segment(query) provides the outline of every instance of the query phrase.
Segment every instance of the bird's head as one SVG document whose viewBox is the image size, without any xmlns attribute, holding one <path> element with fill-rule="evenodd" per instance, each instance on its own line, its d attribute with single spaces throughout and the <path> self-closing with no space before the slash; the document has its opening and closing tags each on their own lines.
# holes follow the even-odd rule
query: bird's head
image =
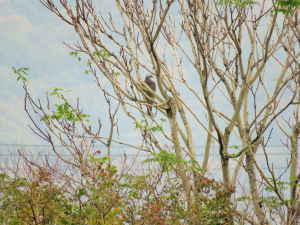
<svg viewBox="0 0 300 225">
<path fill-rule="evenodd" d="M 153 75 L 149 74 L 144 78 L 147 79 L 152 79 L 153 77 Z"/>
</svg>

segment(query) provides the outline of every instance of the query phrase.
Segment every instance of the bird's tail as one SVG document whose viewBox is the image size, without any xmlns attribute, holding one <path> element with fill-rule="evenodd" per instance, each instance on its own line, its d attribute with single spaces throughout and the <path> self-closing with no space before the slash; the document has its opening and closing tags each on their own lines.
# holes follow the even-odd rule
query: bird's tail
<svg viewBox="0 0 300 225">
<path fill-rule="evenodd" d="M 151 106 L 147 106 L 147 113 L 149 116 L 153 116 L 152 111 L 152 107 Z"/>
</svg>

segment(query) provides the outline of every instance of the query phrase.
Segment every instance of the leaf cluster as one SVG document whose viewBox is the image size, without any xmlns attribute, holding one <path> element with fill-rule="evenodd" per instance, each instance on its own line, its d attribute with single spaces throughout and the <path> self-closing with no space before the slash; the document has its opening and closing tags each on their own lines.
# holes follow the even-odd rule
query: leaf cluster
<svg viewBox="0 0 300 225">
<path fill-rule="evenodd" d="M 65 120 L 71 122 L 80 122 L 80 118 L 84 119 L 88 122 L 90 122 L 90 115 L 88 115 L 79 111 L 78 109 L 73 109 L 63 96 L 62 96 L 60 92 L 64 90 L 63 89 L 55 87 L 52 93 L 50 93 L 51 96 L 55 96 L 60 99 L 64 100 L 65 102 L 61 104 L 54 104 L 56 111 L 51 115 L 45 115 L 42 119 L 41 117 L 40 121 L 48 120 L 50 119 L 59 121 L 60 120 Z M 72 90 L 67 90 L 66 93 L 71 91 Z"/>
<path fill-rule="evenodd" d="M 260 5 L 257 1 L 249 0 L 222 0 L 218 2 L 218 5 L 225 5 L 227 3 L 231 5 L 234 5 L 234 8 L 239 7 L 244 7 L 249 6 Z"/>
<path fill-rule="evenodd" d="M 12 68 L 14 72 L 14 74 L 17 74 L 18 76 L 17 81 L 21 80 L 20 79 L 24 82 L 28 82 L 28 80 L 23 76 L 25 75 L 29 75 L 27 74 L 29 73 L 25 72 L 29 70 L 29 67 L 24 67 L 17 69 L 16 70 L 13 66 Z"/>
<path fill-rule="evenodd" d="M 154 126 L 150 126 L 146 120 L 142 120 L 140 123 L 136 122 L 133 122 L 133 124 L 135 124 L 134 130 L 135 129 L 139 129 L 146 132 L 150 131 L 155 132 L 159 132 L 163 131 L 163 127 L 160 125 Z"/>
</svg>

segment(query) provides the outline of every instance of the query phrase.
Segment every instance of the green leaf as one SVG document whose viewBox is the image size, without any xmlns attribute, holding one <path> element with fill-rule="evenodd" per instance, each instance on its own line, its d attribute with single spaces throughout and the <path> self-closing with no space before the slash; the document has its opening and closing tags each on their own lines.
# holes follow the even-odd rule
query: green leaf
<svg viewBox="0 0 300 225">
<path fill-rule="evenodd" d="M 2 179 L 10 177 L 9 176 L 5 174 L 2 174 L 1 172 L 0 177 Z"/>
<path fill-rule="evenodd" d="M 163 171 L 164 172 L 171 171 L 173 165 L 177 164 L 179 162 L 188 162 L 186 161 L 177 160 L 176 155 L 172 153 L 170 153 L 165 150 L 160 150 L 160 152 L 158 153 L 154 153 L 152 154 L 156 157 L 152 158 L 150 158 L 143 161 L 143 163 L 150 162 L 160 162 L 164 164 Z"/>
<path fill-rule="evenodd" d="M 80 122 L 80 120 L 77 114 L 76 110 L 71 109 L 69 105 L 66 103 L 62 103 L 64 104 L 55 104 L 56 110 L 53 115 L 47 115 L 40 119 L 40 121 L 49 120 L 50 118 L 54 120 L 66 120 L 72 122 L 72 121 L 76 122 Z M 88 122 L 91 120 L 87 119 L 91 116 L 83 113 L 79 113 L 80 117 L 84 119 Z"/>
<path fill-rule="evenodd" d="M 247 7 L 249 4 L 250 6 L 257 5 L 261 5 L 257 2 L 252 0 L 222 0 L 217 3 L 219 5 L 225 5 L 227 3 L 234 6 L 234 8 L 239 7 L 237 6 L 242 7 Z"/>
<path fill-rule="evenodd" d="M 163 131 L 163 127 L 159 125 L 158 126 L 150 127 L 146 120 L 142 120 L 140 123 L 136 122 L 132 122 L 135 124 L 135 128 L 133 129 L 138 129 L 146 131 L 150 131 L 151 130 L 153 132 L 159 132 Z"/>
<path fill-rule="evenodd" d="M 75 56 L 75 58 L 78 54 L 78 52 L 69 52 L 70 57 L 71 56 Z"/>
<path fill-rule="evenodd" d="M 103 57 L 101 55 L 102 54 L 104 56 L 108 57 L 112 56 L 103 49 L 101 49 L 100 52 L 95 52 L 92 54 L 97 55 L 98 59 L 99 58 Z M 100 53 L 101 51 L 101 54 Z"/>
<path fill-rule="evenodd" d="M 63 89 L 55 87 L 52 88 L 54 88 L 52 92 L 49 94 L 52 96 L 56 96 L 61 99 L 60 94 L 59 92 L 64 90 Z"/>
<path fill-rule="evenodd" d="M 97 55 L 98 58 L 100 58 L 100 53 L 99 52 L 95 52 L 92 54 Z"/>
<path fill-rule="evenodd" d="M 292 9 L 296 9 L 299 8 L 300 4 L 300 0 L 279 0 L 277 3 L 279 7 L 275 10 L 275 13 L 281 12 L 283 14 L 290 14 L 292 17 L 293 13 Z M 274 10 L 272 13 L 271 11 L 271 16 L 273 16 L 274 12 Z"/>
<path fill-rule="evenodd" d="M 134 125 L 135 123 L 135 128 L 133 129 L 144 129 L 144 125 L 143 127 L 140 123 L 136 122 L 133 122 Z"/>
<path fill-rule="evenodd" d="M 79 115 L 83 120 L 84 118 L 87 122 L 91 122 L 90 121 L 88 118 L 91 116 L 81 112 L 78 116 L 78 109 L 73 110 L 69 105 L 69 104 L 65 102 L 66 103 L 60 104 L 54 104 L 54 105 L 56 108 L 56 113 L 55 111 L 53 115 L 47 115 L 40 119 L 40 122 L 43 121 L 49 120 L 50 118 L 54 120 L 64 120 L 71 121 L 80 122 L 80 120 Z M 50 93 L 51 96 L 55 96 L 59 98 L 59 99 L 63 99 L 63 98 L 60 93 L 63 89 L 55 87 L 52 93 Z M 67 90 L 66 93 L 70 92 L 72 90 Z"/>
<path fill-rule="evenodd" d="M 29 67 L 21 67 L 23 68 L 15 69 L 13 66 L 12 68 L 13 72 L 18 75 L 17 81 L 21 80 L 20 79 L 24 82 L 28 82 L 28 81 L 23 75 L 29 75 L 28 74 L 28 73 L 24 71 L 28 71 L 29 69 Z M 22 72 L 23 74 L 22 76 Z"/>
<path fill-rule="evenodd" d="M 111 55 L 110 54 L 106 52 L 107 51 L 103 49 L 99 51 L 105 56 L 110 57 Z"/>
<path fill-rule="evenodd" d="M 84 195 L 88 192 L 84 189 L 83 188 L 79 188 L 77 196 L 79 200 L 83 195 Z"/>
<path fill-rule="evenodd" d="M 240 196 L 242 197 L 238 197 L 237 200 L 238 201 L 245 201 L 249 199 L 247 196 Z"/>
<path fill-rule="evenodd" d="M 231 145 L 233 146 L 230 146 L 230 148 L 235 148 L 233 149 L 239 150 L 239 146 L 235 145 Z"/>
</svg>

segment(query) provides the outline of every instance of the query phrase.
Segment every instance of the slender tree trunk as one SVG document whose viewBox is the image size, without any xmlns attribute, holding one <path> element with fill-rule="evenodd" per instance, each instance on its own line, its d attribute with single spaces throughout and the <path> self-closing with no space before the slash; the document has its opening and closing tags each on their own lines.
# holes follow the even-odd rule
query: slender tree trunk
<svg viewBox="0 0 300 225">
<path fill-rule="evenodd" d="M 170 126 L 172 139 L 175 151 L 176 157 L 178 161 L 179 172 L 179 176 L 181 177 L 183 187 L 188 203 L 189 208 L 190 208 L 192 204 L 191 193 L 191 186 L 186 173 L 185 172 L 182 153 L 178 134 L 178 125 L 176 117 L 176 114 L 177 108 L 173 98 L 170 97 L 170 102 L 169 100 L 170 107 L 167 111 L 168 118 Z"/>
<path fill-rule="evenodd" d="M 208 134 L 206 143 L 205 148 L 204 158 L 202 166 L 203 169 L 206 170 L 208 165 L 209 156 L 211 145 L 212 140 L 212 136 L 209 134 Z M 213 124 L 210 116 L 208 114 L 209 120 L 209 130 L 212 134 L 213 128 Z"/>
<path fill-rule="evenodd" d="M 255 168 L 252 157 L 254 157 L 252 148 L 250 148 L 250 149 L 246 151 L 246 162 L 247 172 L 249 175 L 250 192 L 252 197 L 255 213 L 258 219 L 262 225 L 266 224 L 270 224 L 267 221 L 267 220 L 262 208 L 259 203 L 260 201 L 259 196 L 257 183 L 256 179 L 256 175 Z"/>
<path fill-rule="evenodd" d="M 296 183 L 297 172 L 298 162 L 298 144 L 299 128 L 297 123 L 293 128 L 293 130 L 291 138 L 291 159 L 290 180 L 290 184 L 291 182 L 290 191 L 290 199 L 295 201 L 291 202 L 289 207 L 287 220 L 288 224 L 295 225 L 299 224 L 299 210 L 297 206 L 298 205 L 297 201 L 298 201 L 296 193 L 297 188 Z"/>
</svg>

